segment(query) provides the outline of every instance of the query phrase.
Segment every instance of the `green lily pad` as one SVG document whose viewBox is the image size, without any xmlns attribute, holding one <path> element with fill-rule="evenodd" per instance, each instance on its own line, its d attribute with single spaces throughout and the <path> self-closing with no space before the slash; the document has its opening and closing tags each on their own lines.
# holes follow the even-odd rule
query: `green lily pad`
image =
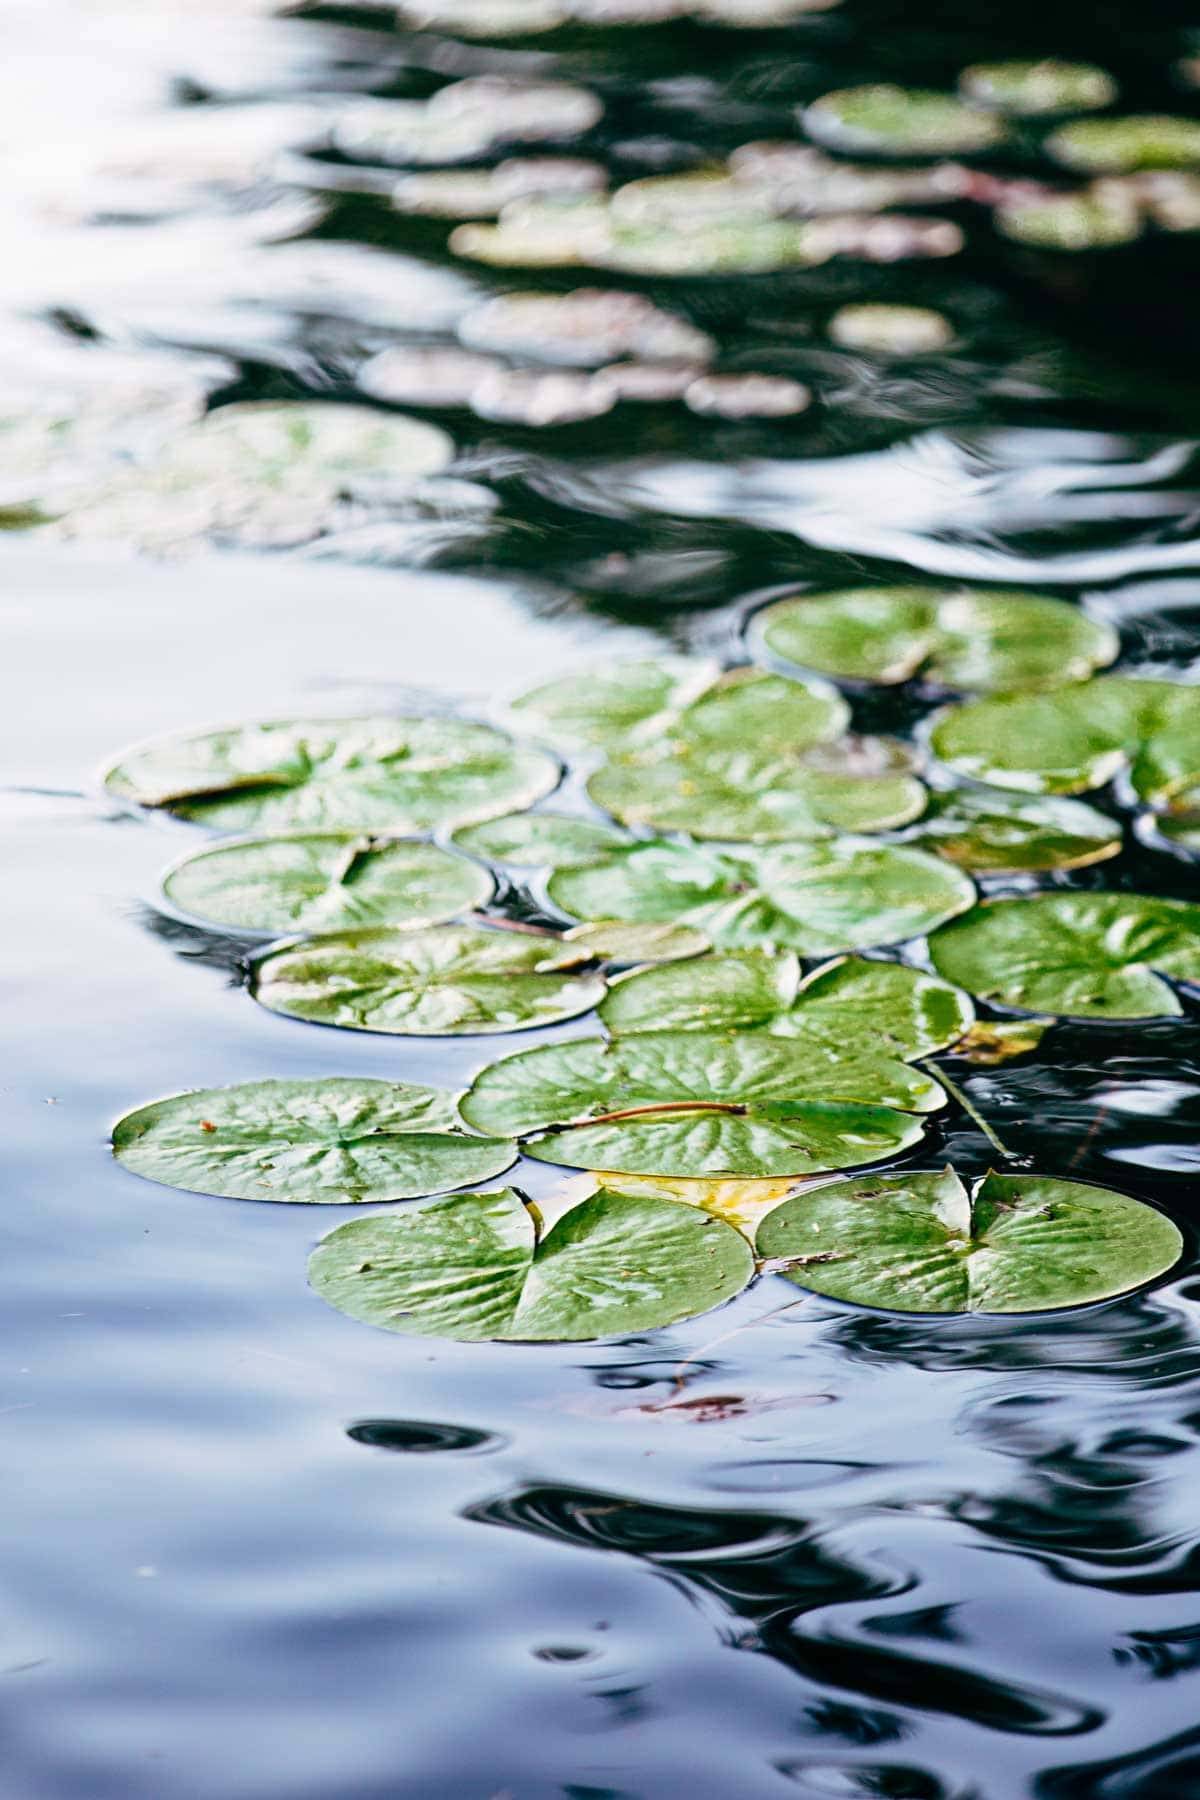
<svg viewBox="0 0 1200 1800">
<path fill-rule="evenodd" d="M 375 839 L 347 834 L 306 834 L 225 842 L 187 857 L 167 871 L 162 884 L 163 896 L 178 910 L 206 924 L 253 933 L 318 932 L 381 925 L 410 928 L 441 923 L 480 907 L 491 897 L 494 884 L 486 869 L 426 843 Z"/>
<path fill-rule="evenodd" d="M 1155 810 L 1183 812 L 1200 808 L 1200 690 L 1175 683 L 1112 675 L 1038 694 L 1005 694 L 946 709 L 935 720 L 930 740 L 936 756 L 958 774 L 1004 788 L 1032 794 L 1072 794 L 1100 787 L 1125 770 L 1138 797 Z"/>
<path fill-rule="evenodd" d="M 1106 71 L 1095 65 L 1046 58 L 975 64 L 961 71 L 957 85 L 963 98 L 973 105 L 990 107 L 1011 116 L 1026 117 L 1099 109 L 1110 105 L 1117 99 L 1118 85 Z"/>
<path fill-rule="evenodd" d="M 535 1159 L 585 1168 L 688 1178 L 803 1175 L 880 1160 L 919 1141 L 923 1130 L 919 1115 L 945 1103 L 938 1084 L 899 1061 L 876 1056 L 857 1063 L 817 1044 L 789 1042 L 764 1035 L 661 1031 L 615 1039 L 578 1039 L 511 1056 L 482 1071 L 462 1104 L 464 1118 L 478 1129 L 535 1137 L 523 1147 Z"/>
<path fill-rule="evenodd" d="M 909 586 L 849 589 L 785 599 L 767 609 L 758 627 L 769 649 L 797 665 L 847 679 L 895 685 L 919 674 L 940 685 L 967 690 L 1054 686 L 1083 679 L 1118 655 L 1119 640 L 1114 630 L 1061 600 L 1017 591 L 976 591 Z"/>
<path fill-rule="evenodd" d="M 1175 1224 L 1154 1209 L 1119 1192 L 1043 1176 L 989 1174 L 969 1193 L 951 1168 L 942 1171 L 848 1179 L 799 1194 L 768 1214 L 757 1230 L 759 1256 L 792 1265 L 782 1271 L 797 1286 L 856 1304 L 907 1312 L 1011 1314 L 1086 1304 L 1125 1293 L 1166 1272 L 1178 1261 L 1184 1244 Z"/>
<path fill-rule="evenodd" d="M 943 314 L 928 308 L 894 304 L 864 303 L 841 307 L 829 320 L 827 330 L 830 340 L 844 348 L 867 353 L 897 356 L 929 355 L 948 348 L 955 339 L 955 328 Z"/>
<path fill-rule="evenodd" d="M 493 1193 L 458 1196 L 396 1213 L 352 1220 L 325 1237 L 308 1264 L 311 1286 L 326 1302 L 355 1319 L 392 1331 L 469 1340 L 586 1341 L 655 1329 L 711 1309 L 742 1291 L 754 1272 L 748 1243 L 735 1229 L 691 1206 L 651 1196 L 620 1195 L 601 1190 L 563 1214 L 548 1231 L 516 1191 L 505 1189 Z"/>
<path fill-rule="evenodd" d="M 350 1029 L 417 1036 L 505 1033 L 559 1022 L 590 1010 L 603 997 L 606 985 L 602 975 L 579 971 L 589 953 L 555 937 L 461 925 L 445 925 L 414 932 L 375 930 L 344 932 L 288 945 L 265 954 L 255 966 L 253 996 L 267 1009 L 287 1016 Z"/>
<path fill-rule="evenodd" d="M 622 748 L 634 742 L 652 742 L 670 729 L 684 709 L 718 680 L 719 666 L 712 661 L 671 656 L 653 661 L 619 662 L 603 669 L 592 669 L 539 686 L 518 698 L 511 708 L 514 726 L 563 749 Z"/>
<path fill-rule="evenodd" d="M 1073 800 L 1016 797 L 983 788 L 958 788 L 932 794 L 917 829 L 917 841 L 973 873 L 1014 873 L 1080 868 L 1118 854 L 1123 844 L 1121 825 L 1098 810 Z"/>
<path fill-rule="evenodd" d="M 1200 120 L 1166 115 L 1142 115 L 1117 118 L 1076 120 L 1058 129 L 1045 141 L 1044 151 L 1056 161 L 1070 169 L 1093 175 L 1119 174 L 1144 170 L 1172 170 L 1200 166 Z"/>
<path fill-rule="evenodd" d="M 705 934 L 692 927 L 668 924 L 639 924 L 621 920 L 603 920 L 575 926 L 564 934 L 564 939 L 598 960 L 619 964 L 640 964 L 671 963 L 696 958 L 711 948 L 710 941 Z"/>
<path fill-rule="evenodd" d="M 1076 253 L 1104 249 L 1133 242 L 1142 234 L 1145 222 L 1139 196 L 1123 191 L 1111 180 L 1076 192 L 1043 194 L 1035 197 L 1009 199 L 997 207 L 993 216 L 997 232 L 1013 241 L 1037 248 Z"/>
<path fill-rule="evenodd" d="M 659 308 L 643 296 L 621 290 L 581 288 L 568 293 L 508 293 L 492 297 L 468 312 L 456 327 L 461 342 L 474 349 L 574 367 L 596 367 L 627 356 L 648 360 L 710 361 L 716 351 L 715 340 L 675 314 Z"/>
<path fill-rule="evenodd" d="M 1182 817 L 1177 819 L 1162 819 L 1153 821 L 1155 829 L 1172 847 L 1192 854 L 1200 853 L 1200 819 L 1194 818 Z"/>
<path fill-rule="evenodd" d="M 307 719 L 240 725 L 221 730 L 156 738 L 127 752 L 104 775 L 105 788 L 117 799 L 168 809 L 176 815 L 222 831 L 316 829 L 412 833 L 491 818 L 541 798 L 557 784 L 560 769 L 552 757 L 483 726 L 450 718 Z"/>
<path fill-rule="evenodd" d="M 957 988 L 908 965 L 851 957 L 824 964 L 803 980 L 796 953 L 747 950 L 706 956 L 688 964 L 635 972 L 613 983 L 598 1013 L 612 1035 L 661 1030 L 703 1031 L 760 1030 L 838 1054 L 857 1065 L 868 1055 L 895 1061 L 929 1055 L 958 1041 L 973 1023 L 974 1010 L 968 997 Z"/>
<path fill-rule="evenodd" d="M 588 797 L 626 825 L 647 825 L 662 831 L 686 832 L 697 838 L 752 843 L 768 843 L 832 837 L 840 832 L 870 833 L 897 828 L 921 816 L 927 799 L 923 784 L 904 769 L 887 768 L 894 754 L 882 740 L 844 740 L 793 756 L 755 750 L 692 750 L 685 745 L 610 760 L 587 781 Z"/>
<path fill-rule="evenodd" d="M 839 150 L 880 155 L 960 156 L 993 148 L 1005 140 L 1006 126 L 991 113 L 973 109 L 951 94 L 884 83 L 830 92 L 804 109 L 803 122 L 807 133 L 818 142 Z"/>
<path fill-rule="evenodd" d="M 556 870 L 547 889 L 554 904 L 575 918 L 620 918 L 650 922 L 670 921 L 696 926 L 722 948 L 769 946 L 791 948 L 809 958 L 900 942 L 923 934 L 974 904 L 974 888 L 967 878 L 942 860 L 918 851 L 846 841 L 731 850 L 653 840 L 613 853 L 589 866 Z"/>
<path fill-rule="evenodd" d="M 265 1080 L 171 1096 L 127 1113 L 113 1129 L 113 1154 L 129 1171 L 169 1187 L 227 1198 L 309 1204 L 377 1203 L 439 1193 L 494 1177 L 510 1166 L 517 1154 L 514 1143 L 470 1134 L 464 1127 L 453 1095 L 434 1088 L 367 1079 L 327 1078 L 311 1080 Z"/>
<path fill-rule="evenodd" d="M 984 999 L 1025 1011 L 1084 1018 L 1143 1018 L 1177 1015 L 1183 1010 L 1167 979 L 1200 983 L 1200 904 L 1127 893 L 1060 892 L 994 900 L 934 933 L 929 940 L 929 956 L 940 975 Z"/>
<path fill-rule="evenodd" d="M 586 862 L 628 842 L 628 834 L 605 822 L 553 812 L 535 812 L 510 815 L 458 830 L 451 838 L 456 847 L 476 857 L 516 867 L 550 867 Z"/>
</svg>

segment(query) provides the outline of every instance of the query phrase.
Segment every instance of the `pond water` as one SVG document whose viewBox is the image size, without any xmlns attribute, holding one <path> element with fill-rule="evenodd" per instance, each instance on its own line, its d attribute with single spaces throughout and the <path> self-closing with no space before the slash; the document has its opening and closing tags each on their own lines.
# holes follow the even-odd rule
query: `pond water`
<svg viewBox="0 0 1200 1800">
<path fill-rule="evenodd" d="M 966 233 L 960 254 L 721 274 L 492 267 L 448 247 L 449 223 L 392 210 L 379 168 L 322 143 L 353 96 L 418 98 L 486 73 L 578 83 L 603 97 L 603 122 L 544 153 L 592 159 L 614 183 L 705 166 L 747 143 L 796 136 L 795 105 L 865 81 L 947 88 L 965 65 L 1030 54 L 1093 60 L 1117 76 L 1130 108 L 1193 117 L 1186 12 L 1014 8 L 973 26 L 956 7 L 857 1 L 771 29 L 580 22 L 507 39 L 345 6 L 276 19 L 265 5 L 11 4 L 5 7 L 4 155 L 15 204 L 0 232 L 0 364 L 23 409 L 50 387 L 105 396 L 60 492 L 99 481 L 100 503 L 47 527 L 0 455 L 6 621 L 3 775 L 8 1229 L 1 1408 L 8 1446 L 4 1792 L 24 1800 L 748 1800 L 857 1795 L 904 1800 L 1172 1800 L 1199 1792 L 1200 1284 L 1194 1271 L 1200 1019 L 1054 1027 L 1035 1054 L 991 1070 L 945 1062 L 1008 1148 L 1040 1170 L 1111 1185 L 1165 1207 L 1185 1231 L 1187 1257 L 1164 1283 L 1119 1302 L 1026 1319 L 905 1317 L 822 1301 L 768 1275 L 719 1312 L 647 1335 L 583 1345 L 460 1344 L 379 1333 L 330 1309 L 304 1283 L 311 1245 L 352 1210 L 255 1206 L 157 1188 L 118 1169 L 105 1148 L 113 1118 L 154 1095 L 270 1075 L 366 1074 L 457 1086 L 525 1039 L 405 1040 L 313 1028 L 257 1008 L 242 990 L 235 946 L 161 916 L 147 902 L 162 866 L 196 841 L 188 826 L 116 812 L 93 773 L 118 748 L 155 732 L 300 711 L 448 709 L 486 717 L 535 681 L 614 657 L 688 649 L 736 660 L 748 607 L 797 585 L 946 577 L 1026 585 L 1077 600 L 1121 630 L 1123 665 L 1194 679 L 1200 662 L 1194 235 L 1162 228 L 1106 250 L 1040 252 L 1004 239 L 977 197 L 929 209 Z M 455 404 L 421 411 L 455 440 L 457 462 L 405 502 L 274 520 L 265 550 L 198 507 L 141 556 L 146 510 L 106 511 L 113 444 L 159 399 L 354 399 L 364 364 L 386 349 L 453 345 L 458 321 L 494 291 L 627 287 L 719 340 L 721 370 L 799 379 L 817 396 L 803 415 L 721 419 L 671 400 L 540 427 Z M 900 359 L 837 345 L 828 317 L 846 303 L 915 303 L 951 319 L 950 346 Z M 1114 860 L 1039 884 L 1195 896 L 1195 862 L 1138 844 Z M 982 1173 L 995 1151 L 969 1115 L 952 1107 L 932 1132 L 933 1159 Z M 930 705 L 907 691 L 856 699 L 857 726 L 908 731 Z M 1054 185 L 1028 143 L 992 179 Z M 524 1163 L 513 1179 L 548 1197 L 572 1177 Z"/>
</svg>

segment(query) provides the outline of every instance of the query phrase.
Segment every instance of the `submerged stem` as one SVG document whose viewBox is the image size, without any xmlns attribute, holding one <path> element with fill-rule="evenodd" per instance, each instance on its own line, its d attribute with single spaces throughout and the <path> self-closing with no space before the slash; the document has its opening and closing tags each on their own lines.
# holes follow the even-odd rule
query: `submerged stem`
<svg viewBox="0 0 1200 1800">
<path fill-rule="evenodd" d="M 1009 1162 L 1023 1163 L 1026 1159 L 1009 1149 L 1000 1138 L 994 1129 L 969 1099 L 964 1090 L 939 1068 L 936 1078 L 958 1103 L 999 1154 Z"/>
</svg>

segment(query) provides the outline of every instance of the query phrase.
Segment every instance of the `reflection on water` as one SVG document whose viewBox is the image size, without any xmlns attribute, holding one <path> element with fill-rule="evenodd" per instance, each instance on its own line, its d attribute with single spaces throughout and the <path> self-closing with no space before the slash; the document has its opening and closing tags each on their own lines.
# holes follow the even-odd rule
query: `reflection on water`
<svg viewBox="0 0 1200 1800">
<path fill-rule="evenodd" d="M 88 773 L 121 744 L 190 723 L 327 708 L 491 708 L 580 660 L 674 646 L 733 656 L 749 612 L 794 585 L 924 573 L 1023 582 L 1077 596 L 1120 629 L 1125 664 L 1196 674 L 1194 235 L 1162 232 L 1108 255 L 1029 258 L 989 235 L 970 187 L 906 197 L 966 233 L 962 256 L 848 260 L 752 276 L 498 269 L 450 247 L 459 195 L 485 216 L 500 189 L 685 173 L 761 139 L 795 138 L 795 105 L 829 89 L 881 78 L 946 86 L 965 63 L 1050 50 L 1109 66 L 1140 110 L 1196 111 L 1171 68 L 1195 49 L 1186 8 L 1009 9 L 995 20 L 939 1 L 851 0 L 782 29 L 730 31 L 665 4 L 658 27 L 579 22 L 524 40 L 398 26 L 385 7 L 311 7 L 289 18 L 256 1 L 13 0 L 4 13 L 0 365 L 20 433 L 0 455 L 6 603 L 15 626 L 1 723 L 9 861 L 0 959 L 13 1052 L 3 1088 L 10 1231 L 0 1415 L 11 1440 L 3 1675 L 11 1699 L 4 1791 L 31 1800 L 765 1800 L 828 1795 L 920 1800 L 1173 1800 L 1200 1791 L 1193 1685 L 1200 1670 L 1200 1286 L 1192 1269 L 1200 1047 L 1196 1023 L 1051 1028 L 1036 1057 L 990 1069 L 946 1065 L 1005 1144 L 1043 1169 L 1113 1184 L 1168 1207 L 1189 1237 L 1189 1263 L 1160 1290 L 1061 1316 L 930 1321 L 851 1310 L 767 1278 L 715 1316 L 618 1344 L 484 1347 L 386 1337 L 324 1308 L 302 1284 L 312 1240 L 336 1222 L 161 1190 L 122 1176 L 103 1152 L 111 1118 L 157 1093 L 265 1075 L 364 1074 L 461 1085 L 498 1047 L 311 1031 L 247 1001 L 237 945 L 151 911 L 155 875 L 192 840 L 182 825 L 111 817 Z M 127 474 L 214 401 L 362 398 L 391 381 L 440 372 L 442 391 L 403 398 L 455 441 L 455 465 L 391 508 L 365 505 L 293 556 L 218 557 L 194 529 L 184 559 L 140 562 L 57 542 L 34 513 Z M 811 388 L 814 404 L 795 416 L 725 418 L 689 408 L 679 374 L 564 423 L 515 417 L 529 384 L 463 394 L 459 324 L 496 291 L 635 290 L 689 326 L 688 354 Z M 453 158 L 392 168 L 335 136 L 351 101 L 422 103 L 455 81 L 490 75 L 582 84 L 604 102 L 572 138 L 493 142 Z M 941 348 L 890 359 L 829 333 L 835 308 L 878 300 L 937 308 L 955 328 Z M 1189 894 L 1195 867 L 1153 843 L 1054 882 Z M 855 701 L 858 730 L 912 730 L 927 700 L 888 692 Z M 994 1152 L 969 1118 L 951 1116 L 938 1153 L 979 1174 Z M 519 1178 L 546 1198 L 562 1176 L 545 1166 Z M 485 353 L 532 368 L 538 355 L 512 343 Z M 509 910 L 537 918 L 536 891 L 517 890 Z"/>
</svg>

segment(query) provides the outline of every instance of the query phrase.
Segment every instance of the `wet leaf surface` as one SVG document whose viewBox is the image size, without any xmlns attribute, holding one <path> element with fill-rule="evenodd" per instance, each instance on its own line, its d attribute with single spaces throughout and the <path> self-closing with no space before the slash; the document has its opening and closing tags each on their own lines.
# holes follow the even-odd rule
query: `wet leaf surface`
<svg viewBox="0 0 1200 1800">
<path fill-rule="evenodd" d="M 453 834 L 453 843 L 468 854 L 515 867 L 552 867 L 588 861 L 628 842 L 627 833 L 602 821 L 549 811 L 510 815 L 461 829 Z"/>
</svg>

